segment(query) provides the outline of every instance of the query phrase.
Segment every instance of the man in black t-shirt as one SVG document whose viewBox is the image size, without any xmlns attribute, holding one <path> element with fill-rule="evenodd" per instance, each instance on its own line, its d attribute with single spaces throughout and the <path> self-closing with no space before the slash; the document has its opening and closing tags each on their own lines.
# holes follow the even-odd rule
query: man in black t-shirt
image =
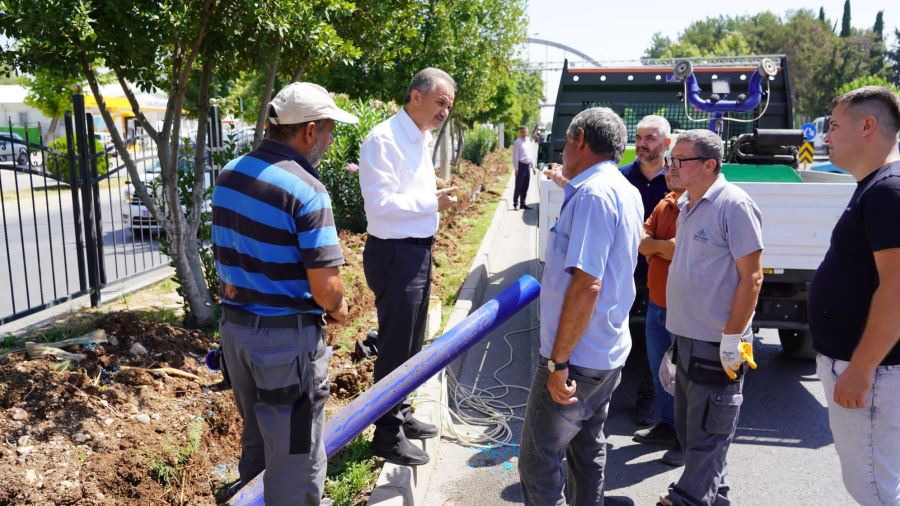
<svg viewBox="0 0 900 506">
<path fill-rule="evenodd" d="M 861 504 L 900 504 L 900 334 L 900 154 L 897 143 L 900 126 L 900 98 L 886 88 L 869 86 L 846 93 L 835 100 L 826 141 L 829 145 L 831 162 L 852 174 L 859 184 L 833 231 L 830 246 L 810 285 L 808 303 L 810 327 L 817 356 L 818 374 L 825 390 L 830 424 L 841 465 L 844 484 L 854 499 Z"/>
</svg>

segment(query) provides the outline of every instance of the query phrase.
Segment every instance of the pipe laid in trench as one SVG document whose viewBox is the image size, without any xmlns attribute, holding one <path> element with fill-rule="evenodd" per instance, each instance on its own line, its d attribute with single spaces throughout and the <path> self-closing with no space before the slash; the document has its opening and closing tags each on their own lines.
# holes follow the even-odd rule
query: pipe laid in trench
<svg viewBox="0 0 900 506">
<path fill-rule="evenodd" d="M 444 367 L 481 340 L 502 323 L 527 305 L 539 295 L 541 284 L 532 276 L 524 275 L 495 298 L 488 301 L 458 324 L 420 351 L 406 362 L 338 412 L 334 417 L 326 422 L 325 437 L 326 453 L 330 459 L 362 431 Z M 228 501 L 230 506 L 251 506 L 264 505 L 262 472 Z"/>
</svg>

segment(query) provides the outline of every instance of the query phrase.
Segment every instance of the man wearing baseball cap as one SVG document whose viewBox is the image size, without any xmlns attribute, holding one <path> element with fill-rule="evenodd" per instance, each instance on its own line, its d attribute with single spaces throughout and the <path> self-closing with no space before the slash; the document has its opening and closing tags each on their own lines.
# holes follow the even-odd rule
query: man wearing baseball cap
<svg viewBox="0 0 900 506">
<path fill-rule="evenodd" d="M 348 317 L 338 266 L 344 263 L 333 218 L 330 198 L 315 168 L 331 144 L 335 122 L 356 123 L 359 119 L 338 107 L 325 88 L 312 83 L 295 82 L 283 88 L 269 104 L 267 136 L 255 150 L 228 163 L 217 179 L 213 197 L 213 248 L 220 284 L 222 311 L 220 335 L 224 361 L 223 370 L 233 389 L 235 403 L 244 422 L 239 470 L 240 482 L 231 490 L 236 490 L 264 470 L 264 498 L 267 505 L 321 504 L 326 467 L 323 433 L 325 401 L 329 393 L 327 374 L 331 350 L 325 343 L 321 326 L 325 316 L 341 323 Z"/>
</svg>

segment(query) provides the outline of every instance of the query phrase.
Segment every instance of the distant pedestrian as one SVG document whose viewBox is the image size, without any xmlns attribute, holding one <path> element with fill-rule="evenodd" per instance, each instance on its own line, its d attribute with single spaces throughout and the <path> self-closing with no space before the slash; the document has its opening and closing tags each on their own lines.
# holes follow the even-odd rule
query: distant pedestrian
<svg viewBox="0 0 900 506">
<path fill-rule="evenodd" d="M 529 394 L 519 456 L 519 469 L 525 505 L 603 504 L 606 454 L 604 428 L 611 396 L 621 378 L 621 369 L 632 346 L 627 315 L 636 294 L 632 276 L 638 254 L 643 213 L 639 192 L 624 178 L 615 165 L 625 148 L 627 133 L 624 123 L 610 108 L 589 108 L 574 117 L 567 131 L 561 175 L 552 177 L 564 185 L 564 202 L 556 225 L 550 230 L 540 298 L 541 320 L 540 358 Z"/>
<path fill-rule="evenodd" d="M 830 246 L 810 285 L 808 302 L 809 322 L 817 357 L 818 375 L 824 387 L 830 425 L 841 466 L 844 484 L 853 498 L 862 505 L 900 505 L 900 335 L 900 154 L 897 143 L 900 130 L 900 98 L 886 88 L 870 86 L 844 93 L 833 102 L 829 130 L 826 137 L 832 163 L 848 171 L 857 181 L 857 187 L 832 234 Z"/>
<path fill-rule="evenodd" d="M 518 136 L 512 147 L 512 157 L 515 174 L 515 182 L 513 198 L 513 208 L 526 210 L 532 208 L 526 204 L 526 198 L 531 176 L 531 172 L 535 169 L 534 150 L 534 146 L 528 135 L 528 130 L 526 126 L 521 126 L 518 131 Z"/>
</svg>

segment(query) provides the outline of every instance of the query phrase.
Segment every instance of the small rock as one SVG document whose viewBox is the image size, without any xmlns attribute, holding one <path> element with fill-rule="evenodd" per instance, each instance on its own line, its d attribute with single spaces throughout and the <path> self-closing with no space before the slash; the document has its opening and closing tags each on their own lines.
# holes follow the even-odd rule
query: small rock
<svg viewBox="0 0 900 506">
<path fill-rule="evenodd" d="M 77 433 L 72 437 L 75 442 L 80 444 L 92 439 L 91 435 L 87 433 Z"/>
<path fill-rule="evenodd" d="M 134 416 L 134 419 L 143 424 L 148 424 L 151 422 L 151 418 L 149 415 L 145 414 L 141 413 L 143 414 L 138 414 Z"/>
<path fill-rule="evenodd" d="M 154 413 L 150 415 L 151 419 L 155 420 L 159 420 L 161 415 L 158 413 Z"/>
<path fill-rule="evenodd" d="M 145 347 L 139 343 L 135 342 L 131 347 L 129 351 L 133 355 L 138 356 L 142 356 L 147 355 L 147 351 Z"/>
<path fill-rule="evenodd" d="M 18 446 L 23 446 L 28 445 L 28 444 L 30 440 L 30 436 L 28 435 L 24 435 L 20 437 L 19 437 L 17 441 Z"/>
<path fill-rule="evenodd" d="M 13 420 L 20 421 L 27 420 L 29 416 L 28 412 L 20 408 L 15 407 L 10 409 L 10 416 Z"/>
<path fill-rule="evenodd" d="M 63 480 L 59 482 L 59 483 L 62 488 L 71 488 L 77 485 L 76 484 L 76 483 L 72 481 L 67 480 Z"/>
<path fill-rule="evenodd" d="M 107 338 L 109 344 L 115 347 L 119 345 L 119 341 L 117 337 L 113 335 L 108 335 Z"/>
<path fill-rule="evenodd" d="M 107 418 L 103 420 L 103 424 L 108 426 L 112 424 L 114 420 L 111 418 Z"/>
<path fill-rule="evenodd" d="M 28 446 L 20 446 L 16 448 L 17 453 L 20 457 L 24 457 L 31 453 L 31 451 L 35 448 L 31 445 L 26 445 Z"/>
<path fill-rule="evenodd" d="M 37 475 L 35 470 L 33 469 L 28 469 L 25 473 L 25 480 L 30 484 L 34 484 L 37 480 Z"/>
</svg>

